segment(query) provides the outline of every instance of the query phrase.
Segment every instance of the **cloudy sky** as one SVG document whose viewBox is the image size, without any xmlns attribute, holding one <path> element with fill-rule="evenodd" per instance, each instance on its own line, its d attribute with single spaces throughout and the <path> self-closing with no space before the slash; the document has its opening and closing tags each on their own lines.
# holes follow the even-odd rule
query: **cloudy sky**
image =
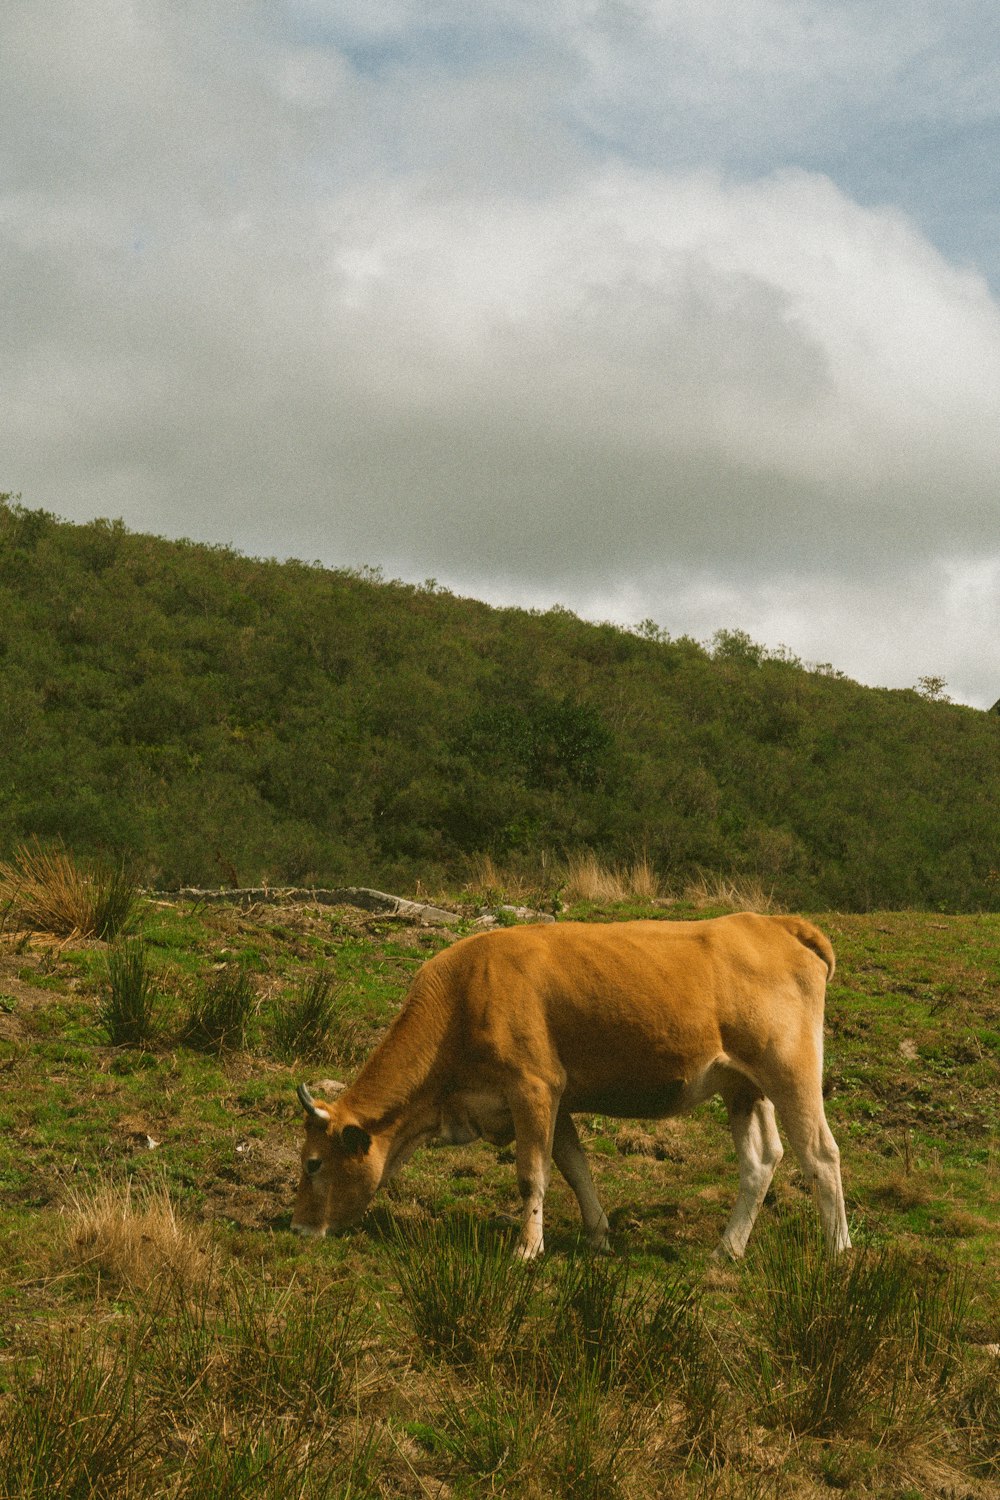
<svg viewBox="0 0 1000 1500">
<path fill-rule="evenodd" d="M 73 520 L 120 515 L 131 528 L 228 543 L 253 554 L 372 566 L 502 603 L 566 605 L 585 616 L 633 624 L 649 616 L 674 635 L 736 628 L 870 683 L 904 687 L 940 674 L 955 699 L 987 707 L 1000 692 L 1000 37 L 991 0 L 334 0 L 2 0 L 0 33 L 0 488 Z"/>
</svg>

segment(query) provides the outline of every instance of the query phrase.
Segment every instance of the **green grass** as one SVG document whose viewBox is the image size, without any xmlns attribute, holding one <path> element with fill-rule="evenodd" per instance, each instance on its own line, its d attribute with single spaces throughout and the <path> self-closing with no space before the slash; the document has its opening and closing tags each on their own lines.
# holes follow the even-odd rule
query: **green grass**
<svg viewBox="0 0 1000 1500">
<path fill-rule="evenodd" d="M 138 937 L 124 939 L 110 948 L 107 957 L 107 990 L 98 1010 L 98 1021 L 112 1045 L 140 1047 L 152 1041 L 156 1031 L 157 1013 L 157 995 L 155 979 L 150 967 L 145 939 Z"/>
<path fill-rule="evenodd" d="M 789 1215 L 784 1223 L 770 1225 L 751 1248 L 746 1275 L 753 1283 L 753 1327 L 756 1335 L 749 1358 L 755 1377 L 757 1404 L 766 1421 L 786 1420 L 794 1432 L 828 1434 L 854 1429 L 863 1419 L 876 1426 L 876 1437 L 890 1430 L 917 1393 L 946 1387 L 954 1368 L 967 1309 L 968 1279 L 961 1271 L 915 1265 L 887 1243 L 856 1245 L 852 1255 L 834 1260 L 826 1254 L 812 1221 L 803 1215 Z"/>
<path fill-rule="evenodd" d="M 183 1039 L 193 1046 L 219 1051 L 246 1048 L 257 1009 L 257 995 L 248 970 L 243 964 L 227 965 L 199 986 L 183 1027 Z"/>
<path fill-rule="evenodd" d="M 477 1219 L 466 1213 L 440 1221 L 396 1228 L 390 1244 L 390 1262 L 411 1327 L 424 1348 L 459 1365 L 490 1361 L 516 1341 L 528 1311 L 534 1286 L 534 1267 L 513 1259 L 511 1239 L 481 1227 Z"/>
<path fill-rule="evenodd" d="M 5 1068 L 0 1130 L 0 1493 L 147 1496 L 454 1496 L 733 1497 L 841 1493 L 862 1498 L 1000 1494 L 996 1363 L 986 1346 L 999 1342 L 1000 1068 L 995 1039 L 1000 917 L 818 916 L 839 952 L 828 1004 L 828 1113 L 839 1142 L 856 1253 L 837 1266 L 817 1254 L 805 1185 L 786 1156 L 741 1267 L 719 1270 L 708 1259 L 736 1191 L 735 1157 L 719 1110 L 708 1108 L 681 1122 L 626 1122 L 586 1115 L 577 1122 L 612 1223 L 612 1257 L 583 1252 L 576 1203 L 557 1175 L 546 1200 L 546 1258 L 529 1268 L 509 1256 L 518 1201 L 512 1153 L 480 1145 L 418 1153 L 357 1229 L 337 1240 L 305 1244 L 286 1232 L 298 1168 L 300 1044 L 284 1055 L 272 1028 L 277 1011 L 324 972 L 330 1010 L 313 1068 L 348 1078 L 392 1013 L 417 965 L 451 936 L 330 909 L 268 908 L 262 914 L 182 904 L 149 908 L 138 931 L 160 1003 L 142 1046 L 113 1045 L 103 1024 L 107 944 L 0 938 L 0 1067 Z M 184 1032 L 186 1020 L 223 975 L 250 977 L 260 1016 L 232 1046 Z M 71 1203 L 107 1189 L 124 1246 L 80 1230 Z M 161 1240 L 150 1206 L 168 1193 L 180 1246 Z"/>
</svg>

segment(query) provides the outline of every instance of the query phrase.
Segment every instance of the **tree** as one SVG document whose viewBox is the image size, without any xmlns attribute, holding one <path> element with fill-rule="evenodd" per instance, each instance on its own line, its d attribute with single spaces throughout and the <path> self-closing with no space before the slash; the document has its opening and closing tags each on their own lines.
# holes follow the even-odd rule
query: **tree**
<svg viewBox="0 0 1000 1500">
<path fill-rule="evenodd" d="M 930 701 L 948 703 L 952 701 L 950 697 L 945 691 L 947 684 L 946 679 L 937 675 L 922 675 L 917 679 L 916 691 Z"/>
</svg>

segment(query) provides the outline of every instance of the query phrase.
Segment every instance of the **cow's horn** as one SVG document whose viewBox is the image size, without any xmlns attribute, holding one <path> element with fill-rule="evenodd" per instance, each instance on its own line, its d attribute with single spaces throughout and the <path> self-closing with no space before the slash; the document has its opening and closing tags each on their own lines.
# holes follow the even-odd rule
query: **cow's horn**
<svg viewBox="0 0 1000 1500">
<path fill-rule="evenodd" d="M 328 1120 L 326 1114 L 318 1108 L 305 1084 L 299 1084 L 297 1091 L 297 1096 L 304 1110 L 315 1119 Z"/>
</svg>

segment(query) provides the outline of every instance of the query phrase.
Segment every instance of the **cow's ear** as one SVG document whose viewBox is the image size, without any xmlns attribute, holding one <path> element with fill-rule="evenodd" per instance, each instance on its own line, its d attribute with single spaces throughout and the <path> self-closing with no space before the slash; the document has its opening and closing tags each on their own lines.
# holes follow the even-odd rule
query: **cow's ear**
<svg viewBox="0 0 1000 1500">
<path fill-rule="evenodd" d="M 366 1155 L 370 1149 L 372 1142 L 371 1136 L 363 1127 L 352 1124 L 346 1124 L 341 1131 L 341 1141 L 347 1154 L 360 1157 Z"/>
</svg>

